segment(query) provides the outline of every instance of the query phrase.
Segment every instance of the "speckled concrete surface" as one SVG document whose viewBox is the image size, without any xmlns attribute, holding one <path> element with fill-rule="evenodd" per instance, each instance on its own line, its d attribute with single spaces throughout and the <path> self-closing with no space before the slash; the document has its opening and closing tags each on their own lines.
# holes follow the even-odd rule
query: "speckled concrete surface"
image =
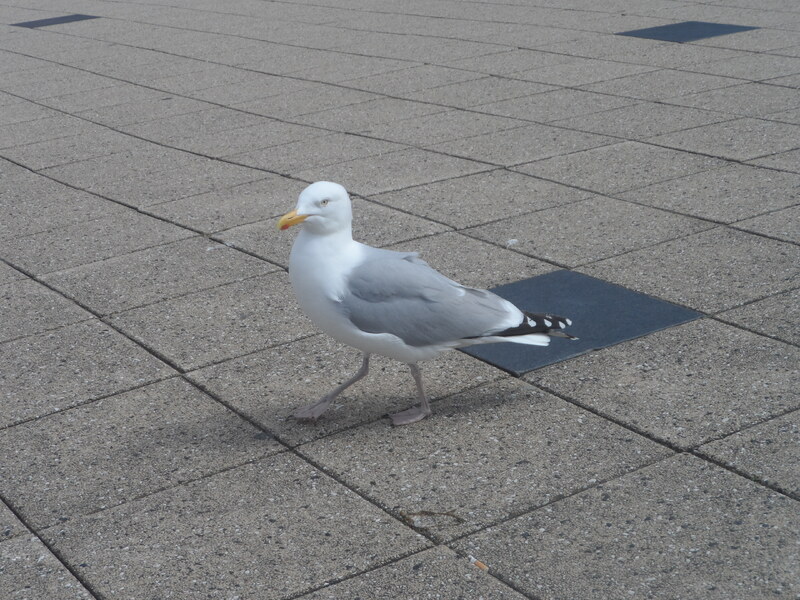
<svg viewBox="0 0 800 600">
<path fill-rule="evenodd" d="M 794 0 L 672 0 L 520 2 L 294 0 L 287 2 L 158 0 L 0 1 L 0 517 L 0 595 L 4 598 L 186 599 L 405 598 L 797 598 L 800 575 L 798 505 L 798 208 L 800 204 L 800 8 Z M 423 365 L 435 415 L 416 425 L 393 430 L 385 415 L 414 403 L 413 381 L 405 366 L 376 358 L 367 380 L 348 390 L 318 424 L 298 423 L 290 413 L 346 379 L 358 367 L 358 354 L 319 334 L 296 308 L 285 271 L 294 234 L 274 229 L 306 184 L 322 178 L 343 183 L 354 197 L 356 236 L 373 245 L 420 252 L 431 265 L 470 285 L 492 287 L 567 267 L 702 312 L 704 318 L 531 372 L 520 379 L 458 352 Z M 682 44 L 613 34 L 685 21 L 750 25 L 757 29 Z M 27 29 L 15 24 L 77 13 L 99 17 Z"/>
</svg>

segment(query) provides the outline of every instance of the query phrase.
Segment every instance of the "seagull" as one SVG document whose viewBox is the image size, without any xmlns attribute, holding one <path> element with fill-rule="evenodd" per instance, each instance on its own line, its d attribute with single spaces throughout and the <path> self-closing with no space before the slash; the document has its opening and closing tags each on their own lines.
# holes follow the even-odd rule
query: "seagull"
<svg viewBox="0 0 800 600">
<path fill-rule="evenodd" d="M 572 321 L 556 315 L 528 313 L 489 291 L 463 286 L 434 270 L 414 252 L 399 252 L 376 248 L 355 241 L 352 236 L 352 209 L 350 197 L 343 186 L 320 180 L 301 191 L 295 209 L 279 218 L 278 227 L 282 231 L 294 226 L 301 227 L 290 254 L 289 275 L 299 306 L 316 326 L 331 337 L 363 352 L 363 362 L 354 376 L 314 403 L 296 410 L 292 415 L 299 420 L 316 421 L 343 391 L 367 375 L 371 354 L 382 355 L 408 364 L 415 383 L 419 405 L 390 416 L 393 425 L 405 425 L 419 421 L 432 414 L 423 386 L 421 372 L 417 363 L 454 348 L 494 342 L 509 342 L 547 347 L 552 336 L 577 339 L 563 331 Z"/>
</svg>

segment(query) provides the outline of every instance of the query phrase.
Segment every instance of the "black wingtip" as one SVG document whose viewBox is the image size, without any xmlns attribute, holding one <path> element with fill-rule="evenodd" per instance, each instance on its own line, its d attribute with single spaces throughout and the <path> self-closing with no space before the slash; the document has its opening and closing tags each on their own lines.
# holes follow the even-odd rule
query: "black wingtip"
<svg viewBox="0 0 800 600">
<path fill-rule="evenodd" d="M 550 314 L 545 314 L 531 313 L 523 311 L 525 317 L 522 322 L 517 326 L 495 334 L 494 335 L 506 337 L 510 337 L 538 333 L 547 335 L 551 337 L 559 337 L 569 339 L 577 339 L 576 337 L 564 332 L 563 329 L 572 324 L 571 320 L 567 318 Z"/>
</svg>

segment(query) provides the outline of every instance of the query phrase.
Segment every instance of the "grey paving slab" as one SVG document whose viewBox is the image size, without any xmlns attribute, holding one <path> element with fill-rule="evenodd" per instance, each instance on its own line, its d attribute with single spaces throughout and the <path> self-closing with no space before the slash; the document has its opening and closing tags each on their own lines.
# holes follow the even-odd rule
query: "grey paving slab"
<svg viewBox="0 0 800 600">
<path fill-rule="evenodd" d="M 710 224 L 670 213 L 655 211 L 647 208 L 605 197 L 595 196 L 578 202 L 499 221 L 468 230 L 467 234 L 497 244 L 509 243 L 505 240 L 516 240 L 511 247 L 516 251 L 562 265 L 575 266 L 599 260 L 693 232 L 711 228 Z M 585 235 L 585 231 L 591 231 L 592 235 Z"/>
<path fill-rule="evenodd" d="M 788 151 L 780 152 L 751 161 L 753 164 L 800 173 L 800 148 Z"/>
<path fill-rule="evenodd" d="M 786 47 L 780 48 L 772 52 L 771 54 L 775 54 L 781 56 L 785 56 L 800 57 L 800 45 L 793 45 Z"/>
<path fill-rule="evenodd" d="M 537 48 L 543 51 L 553 52 L 567 56 L 578 56 L 588 58 L 601 58 L 611 60 L 623 58 L 628 59 L 632 56 L 637 56 L 652 50 L 657 47 L 667 45 L 664 42 L 612 35 L 603 34 L 587 35 L 576 38 L 576 39 L 544 44 Z M 586 15 L 581 12 L 572 14 L 573 26 L 575 18 L 580 22 L 586 20 Z"/>
<path fill-rule="evenodd" d="M 611 598 L 647 597 L 652 598 L 698 597 L 720 599 L 763 597 L 791 597 L 797 592 L 797 552 L 786 543 L 798 535 L 796 502 L 692 456 L 680 455 L 630 474 L 458 542 L 457 547 L 487 564 L 491 571 L 527 593 L 548 598 L 602 597 Z"/>
<path fill-rule="evenodd" d="M 44 104 L 53 108 L 72 113 L 101 109 L 107 107 L 124 105 L 139 102 L 149 102 L 164 98 L 165 94 L 160 91 L 129 83 L 114 81 L 113 85 L 93 90 L 61 94 L 40 100 Z M 128 110 L 135 111 L 134 106 L 127 106 Z M 117 111 L 123 110 L 120 106 Z"/>
<path fill-rule="evenodd" d="M 550 122 L 576 116 L 594 113 L 636 103 L 633 99 L 575 89 L 560 89 L 539 93 L 524 97 L 483 104 L 476 108 L 481 111 L 504 116 L 529 120 L 539 122 Z"/>
<path fill-rule="evenodd" d="M 225 68 L 233 71 L 231 77 L 247 77 L 247 79 L 225 83 L 220 82 L 215 75 L 209 76 L 206 72 L 202 72 L 162 79 L 153 80 L 150 84 L 160 89 L 170 90 L 189 95 L 196 99 L 232 107 L 238 105 L 257 101 L 269 105 L 268 98 L 290 94 L 296 91 L 323 87 L 311 82 L 226 67 Z"/>
<path fill-rule="evenodd" d="M 757 425 L 723 439 L 702 446 L 697 450 L 702 454 L 733 468 L 747 476 L 775 487 L 796 498 L 800 495 L 800 466 L 796 459 L 800 443 L 800 411 L 795 411 Z"/>
<path fill-rule="evenodd" d="M 800 288 L 790 291 L 775 295 L 719 314 L 719 318 L 757 332 L 766 334 L 796 344 L 800 344 Z"/>
<path fill-rule="evenodd" d="M 407 68 L 415 64 L 408 61 L 370 56 L 362 56 L 355 54 L 330 52 L 317 64 L 309 68 L 305 67 L 291 71 L 292 76 L 330 83 L 341 83 L 349 80 L 381 74 Z"/>
<path fill-rule="evenodd" d="M 202 101 L 172 95 L 164 91 L 163 93 L 149 100 L 123 103 L 90 108 L 76 113 L 80 116 L 91 121 L 112 127 L 116 127 L 184 114 L 210 109 L 214 106 Z"/>
<path fill-rule="evenodd" d="M 497 132 L 502 132 L 526 125 L 524 121 L 455 109 L 432 115 L 417 117 L 376 125 L 364 132 L 370 136 L 402 143 L 425 147 L 450 140 Z"/>
<path fill-rule="evenodd" d="M 72 323 L 92 319 L 92 315 L 57 293 L 30 279 L 26 279 L 0 285 L 0 301 L 3 305 L 3 318 L 0 322 L 0 342 L 38 333 Z"/>
<path fill-rule="evenodd" d="M 553 266 L 530 257 L 456 232 L 447 232 L 393 245 L 387 248 L 400 251 L 418 252 L 421 258 L 438 271 L 463 285 L 485 289 L 522 280 L 554 270 Z"/>
<path fill-rule="evenodd" d="M 145 139 L 155 141 L 170 146 L 174 146 L 176 141 L 210 135 L 245 127 L 255 127 L 266 122 L 264 117 L 222 107 L 214 107 L 208 109 L 135 123 L 128 125 L 123 125 L 120 129 L 125 132 Z"/>
<path fill-rule="evenodd" d="M 507 75 L 515 72 L 562 63 L 569 62 L 571 57 L 564 54 L 545 52 L 529 49 L 517 48 L 517 49 L 474 57 L 450 61 L 444 64 L 465 70 L 494 75 Z"/>
<path fill-rule="evenodd" d="M 48 549 L 39 539 L 33 536 L 22 536 L 8 541 L 0 542 L 0 591 L 6 598 L 23 598 L 27 600 L 49 600 L 56 598 L 67 600 L 89 600 L 95 598 Z"/>
<path fill-rule="evenodd" d="M 219 231 L 241 225 L 267 219 L 284 214 L 305 185 L 298 181 L 275 175 L 269 175 L 263 179 L 188 197 L 150 207 L 147 211 L 169 221 L 208 233 Z"/>
<path fill-rule="evenodd" d="M 302 454 L 333 471 L 343 482 L 399 512 L 410 522 L 444 540 L 464 534 L 548 502 L 669 455 L 671 451 L 515 379 L 484 385 L 433 404 L 434 416 L 422 422 L 415 432 L 407 428 L 392 428 L 385 422 L 375 422 L 300 447 Z M 392 451 L 394 459 L 388 464 L 381 457 Z"/>
<path fill-rule="evenodd" d="M 346 43 L 337 47 L 338 50 L 389 58 L 426 63 L 437 61 L 454 60 L 474 56 L 478 56 L 508 49 L 495 42 L 488 44 L 462 39 L 445 39 L 438 37 L 415 35 L 410 32 L 403 34 L 371 31 L 360 33 L 354 36 L 350 35 Z"/>
<path fill-rule="evenodd" d="M 349 80 L 342 82 L 349 87 L 385 95 L 405 97 L 409 94 L 417 91 L 470 80 L 482 77 L 479 73 L 428 64 L 416 66 L 410 65 L 406 68 L 392 71 L 386 73 Z M 398 36 L 403 47 L 413 49 L 406 36 Z"/>
<path fill-rule="evenodd" d="M 638 142 L 621 142 L 537 161 L 514 168 L 528 174 L 602 193 L 615 193 L 723 166 L 725 163 L 720 160 Z"/>
<path fill-rule="evenodd" d="M 44 281 L 93 310 L 97 314 L 106 315 L 201 290 L 270 273 L 280 269 L 276 266 L 234 250 L 203 237 L 194 237 L 70 269 L 51 273 L 43 277 Z"/>
<path fill-rule="evenodd" d="M 554 65 L 538 67 L 513 73 L 511 76 L 522 79 L 559 86 L 573 87 L 625 77 L 634 74 L 656 70 L 657 67 L 638 65 L 614 61 L 573 57 L 571 60 Z"/>
<path fill-rule="evenodd" d="M 2 84 L 2 90 L 30 100 L 39 100 L 58 95 L 94 90 L 114 85 L 115 81 L 103 76 L 63 66 L 58 66 L 47 69 L 37 69 L 33 71 L 19 72 L 5 75 Z"/>
<path fill-rule="evenodd" d="M 800 125 L 800 108 L 796 109 L 792 109 L 787 111 L 783 111 L 771 114 L 766 117 L 770 120 L 783 122 L 790 123 L 796 125 Z"/>
<path fill-rule="evenodd" d="M 744 23 L 748 26 L 771 27 L 778 25 L 785 25 L 792 20 L 792 14 L 786 14 L 786 10 L 792 8 L 788 2 L 781 6 L 779 1 L 756 5 L 746 2 L 736 1 L 728 2 L 724 5 L 699 5 L 680 7 L 666 7 L 657 12 L 666 18 L 670 18 L 703 21 L 713 21 L 719 23 L 733 24 Z"/>
<path fill-rule="evenodd" d="M 356 159 L 394 152 L 406 148 L 406 146 L 391 142 L 364 136 L 340 133 L 329 133 L 323 130 L 317 130 L 317 137 L 274 146 L 264 147 L 254 150 L 229 155 L 227 158 L 241 164 L 285 174 L 293 174 L 315 168 L 321 173 L 313 179 L 323 179 L 326 166 Z"/>
<path fill-rule="evenodd" d="M 768 80 L 767 79 L 766 83 L 779 86 L 783 86 L 798 89 L 796 88 L 800 88 L 800 75 L 797 74 Z"/>
<path fill-rule="evenodd" d="M 352 579 L 331 586 L 302 597 L 305 600 L 336 600 L 340 598 L 412 597 L 417 598 L 488 598 L 520 600 L 526 598 L 468 561 L 446 547 L 438 546 Z"/>
<path fill-rule="evenodd" d="M 120 208 L 111 216 L 21 237 L 10 238 L 0 241 L 0 251 L 7 260 L 20 267 L 36 274 L 44 274 L 95 262 L 150 247 L 194 236 L 193 232 L 131 210 Z"/>
<path fill-rule="evenodd" d="M 37 104 L 8 96 L 8 103 L 2 103 L 3 110 L 0 116 L 0 126 L 29 122 L 47 118 L 51 118 L 61 116 L 58 112 Z"/>
<path fill-rule="evenodd" d="M 694 447 L 800 406 L 800 400 L 792 390 L 797 384 L 798 374 L 795 365 L 800 355 L 796 347 L 714 321 L 701 320 L 657 332 L 648 336 L 547 367 L 529 374 L 525 379 L 577 401 L 598 412 L 684 448 Z"/>
<path fill-rule="evenodd" d="M 256 151 L 295 142 L 305 144 L 307 148 L 314 148 L 314 142 L 323 132 L 316 128 L 286 123 L 259 116 L 260 122 L 249 126 L 212 133 L 202 133 L 195 135 L 167 140 L 168 144 L 179 148 L 213 157 L 227 157 L 238 156 L 242 153 Z M 270 166 L 269 162 L 263 163 Z"/>
<path fill-rule="evenodd" d="M 425 548 L 429 542 L 292 454 L 282 454 L 49 529 L 44 533 L 61 554 L 77 565 L 76 571 L 105 596 L 138 599 L 168 594 L 175 598 L 195 598 L 213 588 L 225 596 L 284 598 L 381 565 L 396 557 Z M 208 535 L 215 539 L 213 546 L 208 545 Z M 301 539 L 310 543 L 296 544 Z"/>
<path fill-rule="evenodd" d="M 98 126 L 81 119 L 66 115 L 59 115 L 34 120 L 9 124 L 0 127 L 0 150 L 7 148 L 82 134 L 89 134 L 98 132 Z"/>
<path fill-rule="evenodd" d="M 447 226 L 356 198 L 353 202 L 354 221 L 353 226 L 354 239 L 373 246 L 385 246 L 406 240 L 430 235 L 449 230 Z M 287 268 L 294 234 L 277 231 L 278 216 L 267 220 L 237 227 L 217 233 L 214 238 L 234 247 L 245 250 Z M 294 206 L 295 201 L 287 196 L 284 200 L 283 214 Z"/>
<path fill-rule="evenodd" d="M 258 71 L 260 63 L 269 64 L 265 57 L 261 62 L 257 57 L 265 55 L 265 46 L 263 42 L 201 32 L 180 32 L 171 29 L 168 34 L 154 40 L 150 34 L 142 38 L 155 47 L 164 51 L 192 57 L 196 59 L 210 61 L 231 66 L 238 66 L 243 62 L 252 64 Z"/>
<path fill-rule="evenodd" d="M 23 281 L 28 279 L 26 275 L 15 269 L 9 266 L 4 262 L 0 261 L 0 285 L 5 285 L 10 283 Z"/>
<path fill-rule="evenodd" d="M 124 134 L 101 128 L 74 135 L 6 148 L 2 152 L 5 157 L 36 171 L 51 167 L 62 165 L 121 152 L 135 148 L 145 148 L 147 143 Z"/>
<path fill-rule="evenodd" d="M 31 30 L 24 31 L 20 28 L 7 28 L 11 35 L 5 36 L 2 42 L 2 48 L 14 52 L 22 52 L 29 56 L 40 58 L 62 57 L 67 53 L 90 47 L 96 47 L 98 43 L 93 40 L 88 40 L 79 38 L 59 37 L 60 44 L 53 45 L 53 38 L 49 35 L 41 36 L 41 31 Z M 28 13 L 33 19 L 43 17 L 41 10 Z M 63 15 L 63 11 L 52 11 L 53 16 Z"/>
<path fill-rule="evenodd" d="M 644 102 L 592 114 L 555 121 L 553 125 L 570 129 L 575 129 L 640 141 L 649 137 L 731 119 L 730 116 L 717 112 L 678 106 L 657 102 Z"/>
<path fill-rule="evenodd" d="M 656 144 L 739 161 L 745 161 L 797 148 L 797 140 L 800 135 L 800 126 L 750 118 L 742 118 L 733 121 L 703 126 L 684 131 L 654 137 L 647 140 Z"/>
<path fill-rule="evenodd" d="M 302 337 L 313 332 L 310 322 L 303 318 L 294 301 L 286 273 L 281 272 L 252 278 L 115 314 L 111 320 L 113 324 L 136 340 L 157 351 L 184 369 L 191 369 L 237 356 Z"/>
<path fill-rule="evenodd" d="M 533 211 L 569 203 L 588 197 L 589 193 L 503 169 L 488 171 L 375 195 L 370 198 L 375 201 L 460 229 Z"/>
<path fill-rule="evenodd" d="M 155 146 L 141 151 L 124 152 L 43 170 L 43 174 L 63 182 L 132 206 L 147 206 L 263 178 L 262 172 L 173 149 Z"/>
<path fill-rule="evenodd" d="M 2 426 L 49 414 L 97 398 L 136 387 L 167 377 L 173 373 L 171 369 L 126 338 L 99 321 L 91 320 L 43 333 L 0 344 L 0 359 L 5 368 L 0 373 L 3 392 L 2 397 Z"/>
<path fill-rule="evenodd" d="M 502 166 L 511 166 L 527 162 L 579 151 L 612 143 L 614 139 L 594 134 L 552 127 L 540 124 L 531 124 L 525 127 L 519 127 L 505 131 L 494 131 L 479 135 L 473 135 L 447 142 L 426 145 L 429 149 L 448 154 L 483 161 Z"/>
<path fill-rule="evenodd" d="M 795 243 L 800 243 L 800 205 L 796 205 L 791 207 L 742 221 L 737 222 L 734 226 L 747 230 Z M 797 194 L 793 199 L 797 200 Z"/>
<path fill-rule="evenodd" d="M 0 106 L 7 107 L 11 107 L 15 105 L 21 104 L 25 104 L 26 100 L 17 97 L 7 93 L 0 91 Z M 12 122 L 16 122 L 14 119 Z"/>
<path fill-rule="evenodd" d="M 305 170 L 294 173 L 296 177 L 308 181 L 324 179 L 341 183 L 352 193 L 365 196 L 470 174 L 491 169 L 488 165 L 468 160 L 419 149 L 409 149 L 388 153 L 331 165 L 323 169 L 319 168 Z"/>
<path fill-rule="evenodd" d="M 537 93 L 555 89 L 554 87 L 533 82 L 494 76 L 483 76 L 478 79 L 472 79 L 467 81 L 434 87 L 414 92 L 405 96 L 410 99 L 462 108 L 467 108 L 479 105 L 527 96 Z"/>
<path fill-rule="evenodd" d="M 190 372 L 188 377 L 253 420 L 286 443 L 299 444 L 324 437 L 355 425 L 377 421 L 387 429 L 392 426 L 382 416 L 409 408 L 416 400 L 414 383 L 408 367 L 404 364 L 376 355 L 370 361 L 370 375 L 344 392 L 324 416 L 315 423 L 299 422 L 291 416 L 296 409 L 319 399 L 352 375 L 361 365 L 360 353 L 322 334 L 310 337 Z M 442 398 L 507 376 L 501 371 L 459 352 L 448 352 L 421 366 L 428 396 L 432 399 Z"/>
<path fill-rule="evenodd" d="M 291 119 L 300 115 L 304 115 L 331 110 L 342 109 L 346 106 L 363 103 L 382 98 L 377 94 L 326 84 L 305 82 L 306 86 L 299 90 L 293 89 L 277 94 L 271 94 L 267 97 L 263 96 L 258 99 L 245 101 L 232 105 L 237 108 L 280 119 Z"/>
<path fill-rule="evenodd" d="M 767 52 L 771 50 L 779 50 L 800 44 L 800 32 L 780 29 L 764 28 L 740 33 L 735 35 L 725 36 L 703 40 L 699 40 L 695 43 L 699 45 L 711 45 L 717 47 L 758 52 Z"/>
<path fill-rule="evenodd" d="M 5 459 L 1 468 L 5 495 L 27 522 L 39 529 L 128 502 L 142 496 L 258 459 L 283 450 L 282 446 L 245 421 L 180 378 L 173 378 L 4 430 L 0 434 L 0 443 Z"/>
<path fill-rule="evenodd" d="M 50 67 L 48 63 L 37 58 L 26 56 L 5 51 L 0 51 L 0 56 L 2 56 L 2 67 L 0 67 L 0 73 L 6 73 Z M 3 14 L 3 24 L 15 18 L 10 15 L 7 15 L 4 9 Z M 4 27 L 4 31 L 14 31 L 5 27 Z"/>
<path fill-rule="evenodd" d="M 190 58 L 174 56 L 157 56 L 153 59 L 142 62 L 133 62 L 126 64 L 117 63 L 103 71 L 109 75 L 117 78 L 136 83 L 147 83 L 153 79 L 201 71 L 206 67 L 205 61 Z M 130 25 L 121 23 L 122 29 L 128 29 Z"/>
<path fill-rule="evenodd" d="M 728 223 L 797 203 L 800 196 L 800 175 L 736 164 L 721 167 L 649 186 L 620 193 L 620 197 L 633 201 L 686 214 Z"/>
<path fill-rule="evenodd" d="M 800 103 L 800 95 L 793 89 L 759 83 L 745 83 L 740 85 L 736 85 L 697 94 L 691 94 L 669 100 L 677 104 L 709 110 L 715 110 L 746 117 L 760 117 L 798 107 Z"/>
<path fill-rule="evenodd" d="M 760 81 L 796 74 L 800 71 L 800 57 L 778 56 L 774 54 L 748 53 L 742 56 L 696 64 L 687 69 L 717 75 Z"/>
<path fill-rule="evenodd" d="M 4 503 L 0 503 L 0 543 L 20 535 L 28 534 L 29 530 L 25 526 L 15 515 L 9 507 Z"/>
<path fill-rule="evenodd" d="M 698 92 L 735 85 L 741 82 L 736 79 L 669 69 L 662 69 L 583 86 L 586 90 L 600 93 L 645 100 L 661 100 L 668 98 L 681 97 Z"/>
<path fill-rule="evenodd" d="M 226 88 L 231 90 L 242 85 L 247 85 L 257 81 L 264 82 L 278 81 L 282 78 L 252 72 L 224 64 L 207 64 L 201 70 L 164 77 L 159 77 L 148 81 L 147 85 L 162 91 L 169 91 L 184 95 L 189 95 L 197 99 L 210 100 L 193 93 L 203 90 Z M 228 95 L 227 100 L 232 98 Z"/>
<path fill-rule="evenodd" d="M 728 309 L 759 298 L 796 287 L 798 279 L 797 263 L 800 256 L 797 246 L 726 228 L 720 227 L 598 262 L 581 269 L 585 273 L 706 312 L 714 312 Z"/>
<path fill-rule="evenodd" d="M 355 104 L 349 104 L 330 109 L 302 115 L 294 118 L 300 123 L 343 132 L 359 132 L 368 130 L 374 125 L 408 118 L 428 115 L 443 112 L 444 108 L 439 106 L 412 101 L 392 98 L 379 98 Z"/>
<path fill-rule="evenodd" d="M 654 66 L 676 70 L 683 69 L 691 71 L 695 65 L 709 63 L 714 61 L 746 56 L 751 53 L 730 49 L 697 45 L 690 43 L 666 43 L 650 42 L 636 48 L 634 53 L 616 52 L 608 56 L 609 59 L 619 60 L 627 62 L 631 61 L 637 64 Z M 616 35 L 615 41 L 623 39 Z"/>
</svg>

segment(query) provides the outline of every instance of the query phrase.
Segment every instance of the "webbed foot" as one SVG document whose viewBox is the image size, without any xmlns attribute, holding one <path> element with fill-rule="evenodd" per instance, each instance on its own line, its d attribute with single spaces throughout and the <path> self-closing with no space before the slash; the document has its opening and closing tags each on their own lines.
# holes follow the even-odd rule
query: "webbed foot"
<svg viewBox="0 0 800 600">
<path fill-rule="evenodd" d="M 406 410 L 395 414 L 389 415 L 393 425 L 396 426 L 406 425 L 417 422 L 432 414 L 432 412 L 429 407 L 416 406 Z"/>
</svg>

